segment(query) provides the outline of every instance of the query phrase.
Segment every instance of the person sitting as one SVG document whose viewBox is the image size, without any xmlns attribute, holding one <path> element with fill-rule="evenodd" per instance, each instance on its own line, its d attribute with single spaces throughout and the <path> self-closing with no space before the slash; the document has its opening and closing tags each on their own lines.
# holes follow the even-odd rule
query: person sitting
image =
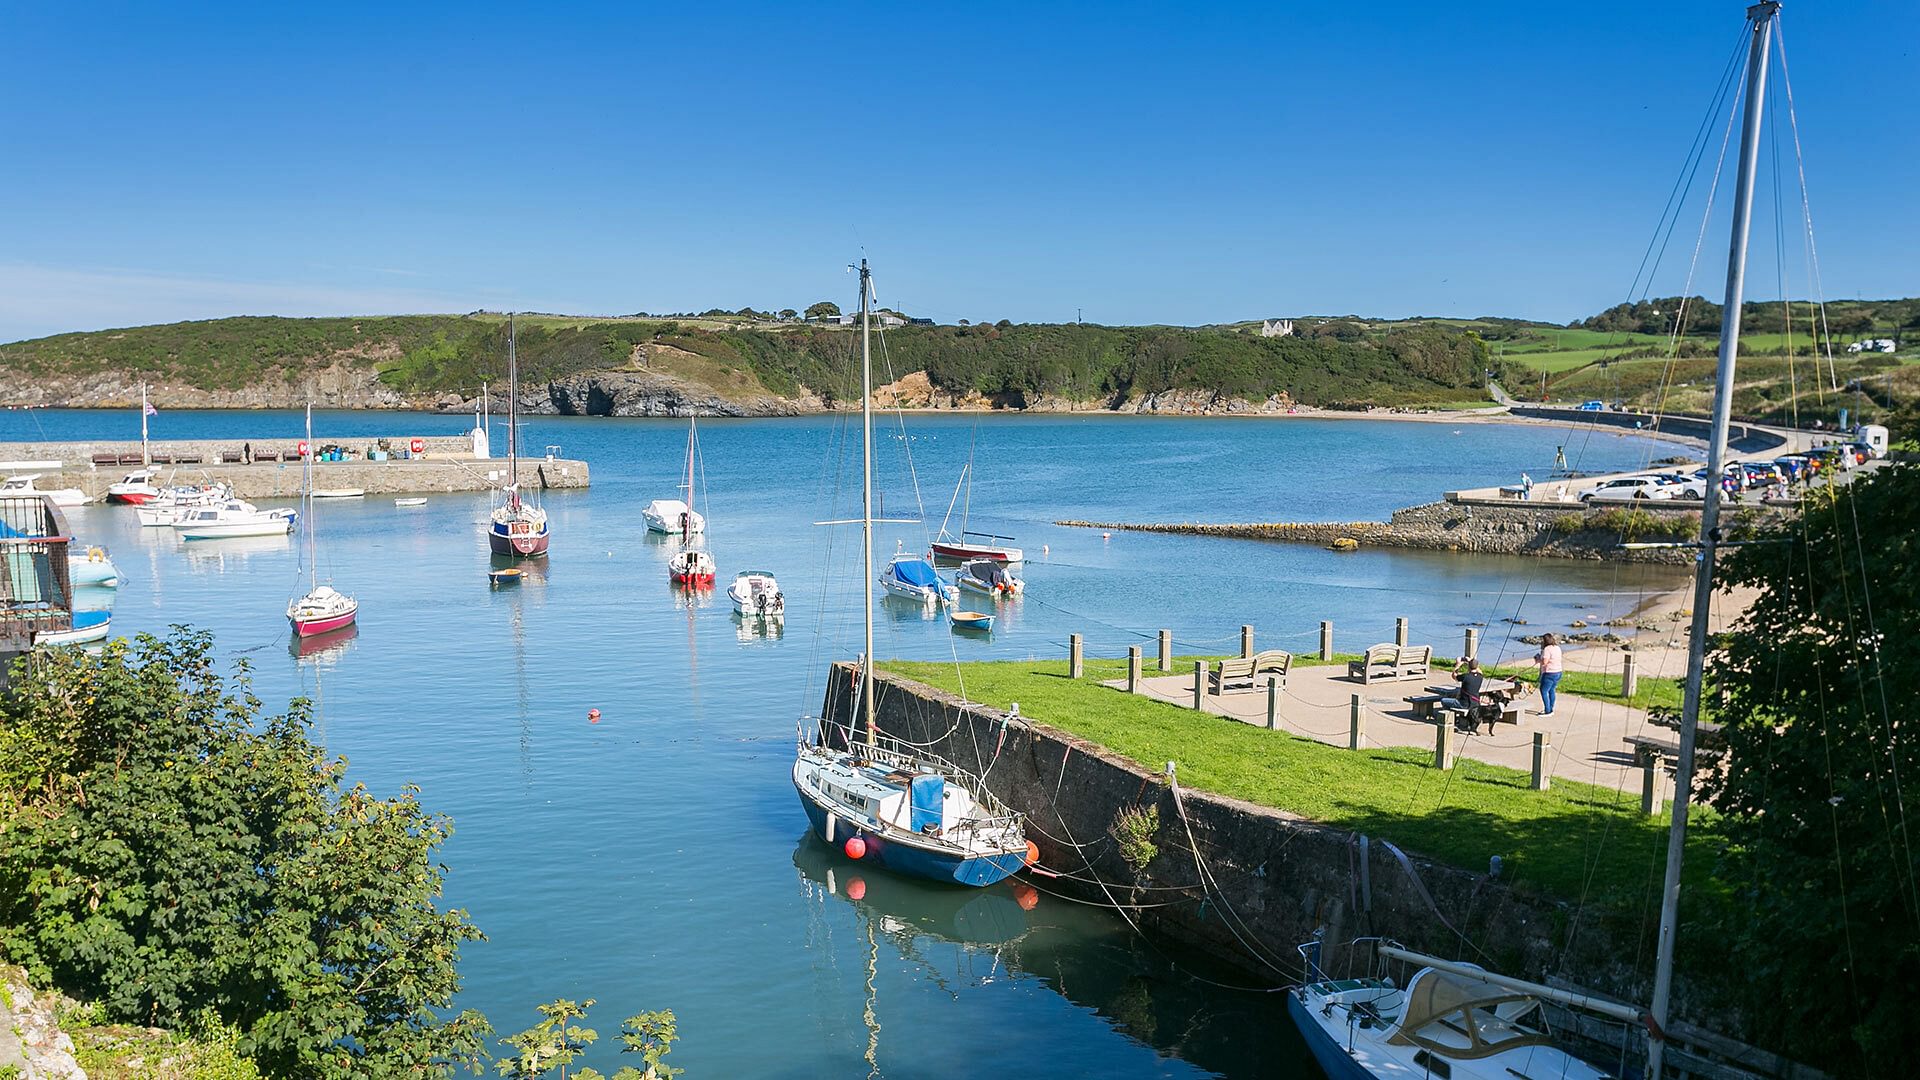
<svg viewBox="0 0 1920 1080">
<path fill-rule="evenodd" d="M 1465 715 L 1461 728 L 1470 734 L 1477 733 L 1480 722 L 1480 713 L 1485 701 L 1483 691 L 1485 675 L 1477 658 L 1462 661 L 1455 666 L 1454 675 L 1459 682 L 1454 696 L 1442 700 L 1443 706 L 1460 711 Z"/>
</svg>

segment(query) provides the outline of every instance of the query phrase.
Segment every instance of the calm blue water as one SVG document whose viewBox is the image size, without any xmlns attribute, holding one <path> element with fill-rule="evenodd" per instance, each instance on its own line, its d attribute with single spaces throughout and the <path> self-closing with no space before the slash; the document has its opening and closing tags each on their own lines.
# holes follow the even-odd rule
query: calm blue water
<svg viewBox="0 0 1920 1080">
<path fill-rule="evenodd" d="M 671 497 L 684 460 L 685 422 L 546 418 L 527 424 L 527 441 L 592 463 L 592 491 L 552 494 L 553 556 L 519 589 L 488 590 L 484 495 L 432 496 L 425 508 L 397 509 L 389 498 L 319 505 L 320 571 L 363 603 L 357 637 L 303 657 L 289 646 L 284 603 L 305 588 L 301 537 L 181 544 L 120 508 L 86 507 L 69 515 L 80 538 L 106 546 L 129 580 L 112 603 L 118 633 L 190 623 L 215 631 L 221 651 L 252 663 L 257 694 L 271 704 L 301 693 L 319 698 L 324 742 L 351 760 L 351 777 L 383 792 L 418 783 L 426 806 L 454 817 L 448 893 L 490 936 L 464 952 L 465 1005 L 483 1009 L 504 1033 L 533 1023 L 535 1005 L 559 997 L 600 999 L 591 1021 L 611 1044 L 621 1016 L 672 1007 L 683 1037 L 671 1060 L 703 1076 L 864 1076 L 870 1035 L 881 1075 L 907 1077 L 1015 1071 L 1053 1076 L 1311 1075 L 1276 996 L 1219 989 L 1132 936 L 1116 917 L 1044 895 L 1028 910 L 1014 886 L 960 893 L 863 873 L 811 841 L 788 778 L 796 719 L 819 705 L 825 663 L 854 654 L 859 636 L 858 530 L 810 524 L 858 514 L 858 420 L 818 418 L 701 422 L 705 498 L 722 582 L 747 567 L 775 571 L 790 597 L 785 634 L 758 636 L 735 622 L 721 590 L 690 603 L 665 580 L 672 543 L 647 538 L 637 510 L 648 498 Z M 1546 476 L 1561 444 L 1580 469 L 1626 468 L 1673 451 L 1669 444 L 1543 428 L 1350 421 L 937 416 L 889 422 L 876 442 L 888 517 L 917 516 L 906 454 L 916 463 L 927 520 L 937 527 L 972 448 L 971 527 L 1015 535 L 1028 552 L 1029 596 L 1007 606 L 992 637 L 958 637 L 918 608 L 883 602 L 875 639 L 881 656 L 965 659 L 1063 655 L 1067 633 L 1083 632 L 1093 653 L 1115 655 L 1168 626 L 1186 649 L 1228 650 L 1249 621 L 1263 646 L 1312 648 L 1318 619 L 1335 619 L 1342 649 L 1390 638 L 1395 615 L 1412 618 L 1414 639 L 1451 648 L 1464 622 L 1488 622 L 1491 649 L 1516 613 L 1537 627 L 1623 609 L 1675 581 L 1669 569 L 1367 550 L 1343 556 L 1313 547 L 1058 528 L 1051 520 L 1375 519 L 1448 488 Z M 137 437 L 137 418 L 123 413 L 0 412 L 0 440 Z M 299 414 L 163 412 L 155 437 L 296 437 Z M 466 417 L 337 413 L 315 416 L 319 438 L 458 433 Z M 880 526 L 881 551 L 925 545 L 921 526 Z M 591 1061 L 607 1072 L 619 1063 L 609 1047 Z"/>
</svg>

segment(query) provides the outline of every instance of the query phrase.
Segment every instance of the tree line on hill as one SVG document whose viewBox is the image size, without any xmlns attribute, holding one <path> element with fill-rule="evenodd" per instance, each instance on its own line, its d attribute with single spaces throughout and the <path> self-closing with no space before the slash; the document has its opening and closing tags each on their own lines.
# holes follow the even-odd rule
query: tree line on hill
<svg viewBox="0 0 1920 1080">
<path fill-rule="evenodd" d="M 1614 305 L 1598 314 L 1570 323 L 1571 327 L 1608 332 L 1671 336 L 1678 327 L 1681 335 L 1719 335 L 1723 325 L 1723 306 L 1700 296 L 1685 298 L 1674 296 Z M 1895 338 L 1904 330 L 1920 330 L 1920 299 L 1844 300 L 1826 302 L 1824 316 L 1827 332 L 1840 344 L 1879 334 Z M 1742 334 L 1785 333 L 1791 321 L 1794 335 L 1815 341 L 1821 311 L 1812 301 L 1753 301 L 1742 304 L 1741 327 Z"/>
</svg>

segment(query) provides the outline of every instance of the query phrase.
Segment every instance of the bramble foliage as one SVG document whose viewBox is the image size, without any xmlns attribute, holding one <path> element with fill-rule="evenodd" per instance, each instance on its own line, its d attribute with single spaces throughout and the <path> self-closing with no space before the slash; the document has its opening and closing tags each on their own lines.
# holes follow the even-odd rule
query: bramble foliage
<svg viewBox="0 0 1920 1080">
<path fill-rule="evenodd" d="M 1711 778 L 1711 797 L 1729 834 L 1717 875 L 1737 892 L 1739 916 L 1708 938 L 1727 941 L 1754 996 L 1752 1014 L 1770 1038 L 1802 1059 L 1848 1075 L 1904 1075 L 1920 1052 L 1920 1028 L 1911 1019 L 1911 993 L 1920 978 L 1920 858 L 1903 791 L 1920 779 L 1920 733 L 1907 713 L 1920 690 L 1920 470 L 1894 467 L 1847 485 L 1832 499 L 1811 501 L 1799 523 L 1774 534 L 1781 542 L 1744 546 L 1727 559 L 1722 581 L 1758 588 L 1758 599 L 1713 657 L 1709 674 L 1721 696 L 1714 715 L 1724 721 L 1730 760 L 1724 775 Z M 1714 949 L 1696 936 L 1694 948 Z"/>
<path fill-rule="evenodd" d="M 241 1046 L 267 1074 L 281 1077 L 442 1076 L 481 1064 L 486 1023 L 477 1013 L 443 1016 L 458 986 L 455 964 L 461 943 L 481 937 L 462 911 L 438 909 L 444 868 L 434 860 L 451 824 L 422 810 L 411 789 L 386 800 L 343 782 L 344 764 L 308 740 L 308 703 L 296 699 L 285 715 L 261 719 L 242 664 L 231 681 L 215 667 L 208 634 L 179 628 L 171 637 L 109 643 L 98 657 L 70 649 L 36 657 L 0 704 L 0 936 L 9 955 L 38 979 L 96 1004 L 110 1020 L 184 1028 L 210 1015 L 240 1031 Z"/>
<path fill-rule="evenodd" d="M 496 1061 L 499 1074 L 512 1080 L 537 1080 L 558 1069 L 563 1080 L 567 1077 L 567 1067 L 598 1039 L 598 1032 L 572 1022 L 585 1019 L 587 1011 L 596 1003 L 592 998 L 582 1002 L 560 999 L 537 1008 L 545 1018 L 534 1026 L 501 1041 L 515 1053 Z M 669 1080 L 683 1071 L 662 1062 L 677 1037 L 675 1015 L 669 1010 L 637 1014 L 624 1020 L 621 1037 L 623 1053 L 639 1053 L 646 1068 L 623 1067 L 615 1072 L 611 1080 Z M 600 1072 L 585 1066 L 573 1074 L 575 1080 L 607 1080 Z"/>
</svg>

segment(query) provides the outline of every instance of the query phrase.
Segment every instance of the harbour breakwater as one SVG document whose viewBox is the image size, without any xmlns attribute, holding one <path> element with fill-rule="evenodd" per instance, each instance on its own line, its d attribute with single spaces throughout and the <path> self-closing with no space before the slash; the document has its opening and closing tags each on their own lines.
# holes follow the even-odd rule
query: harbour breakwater
<svg viewBox="0 0 1920 1080">
<path fill-rule="evenodd" d="M 314 461 L 315 488 L 361 488 L 369 495 L 474 492 L 495 489 L 505 482 L 506 460 L 474 457 L 472 440 L 466 436 L 398 437 L 341 440 L 361 455 L 345 461 Z M 155 440 L 146 449 L 157 484 L 226 482 L 241 499 L 293 498 L 299 494 L 303 472 L 297 440 L 232 438 L 217 440 Z M 96 500 L 104 499 L 108 487 L 139 466 L 143 449 L 138 441 L 0 442 L 0 466 L 9 474 L 38 474 L 38 489 L 78 488 Z M 521 458 L 521 483 L 528 491 L 590 487 L 590 468 L 585 461 L 544 456 Z M 385 443 L 387 460 L 372 460 L 369 452 Z M 250 448 L 254 461 L 230 460 L 244 458 Z M 417 439 L 422 452 L 411 454 Z M 263 460 L 269 452 L 277 460 Z"/>
<path fill-rule="evenodd" d="M 1564 975 L 1577 972 L 1577 987 L 1622 1001 L 1648 1000 L 1653 941 L 1638 922 L 1616 920 L 1569 902 L 1509 887 L 1495 875 L 1438 864 L 1394 846 L 1392 835 L 1368 836 L 1211 793 L 1174 788 L 1179 763 L 1151 771 L 1092 743 L 1030 719 L 971 702 L 908 679 L 878 671 L 875 676 L 876 723 L 885 734 L 927 749 L 976 774 L 999 799 L 1028 817 L 1044 888 L 1090 904 L 1115 908 L 1140 929 L 1230 965 L 1274 987 L 1300 980 L 1303 968 L 1293 946 L 1321 935 L 1328 944 L 1327 962 L 1337 975 L 1335 944 L 1370 936 L 1387 937 L 1415 950 L 1474 960 L 1511 975 L 1573 987 Z M 1680 974 L 1675 997 L 1682 1018 L 1668 1029 L 1683 1040 L 1725 1052 L 1738 1045 L 1709 1032 L 1741 1030 L 1741 1017 L 1729 1007 L 1730 990 L 1698 974 Z M 1130 863 L 1111 834 L 1126 810 L 1156 811 L 1152 857 L 1141 867 Z M 846 731 L 856 722 L 852 666 L 841 662 L 828 680 L 822 717 Z M 1701 1076 L 1815 1075 L 1750 1047 L 1737 1048 L 1747 1073 L 1702 1064 Z M 1617 1028 L 1581 1028 L 1589 1038 L 1621 1038 Z M 1482 827 L 1473 814 L 1460 813 L 1460 829 Z M 1627 1038 L 1629 1055 L 1639 1041 L 1637 1029 Z M 1196 716 L 1194 723 L 1228 722 Z"/>
<path fill-rule="evenodd" d="M 1692 561 L 1692 551 L 1679 548 L 1626 549 L 1624 542 L 1669 540 L 1698 534 L 1698 511 L 1636 507 L 1590 509 L 1579 503 L 1513 501 L 1509 506 L 1444 500 L 1396 510 L 1387 522 L 1167 523 L 1096 522 L 1070 519 L 1054 522 L 1060 526 L 1308 543 L 1342 550 L 1373 545 L 1424 550 L 1686 565 Z"/>
</svg>

